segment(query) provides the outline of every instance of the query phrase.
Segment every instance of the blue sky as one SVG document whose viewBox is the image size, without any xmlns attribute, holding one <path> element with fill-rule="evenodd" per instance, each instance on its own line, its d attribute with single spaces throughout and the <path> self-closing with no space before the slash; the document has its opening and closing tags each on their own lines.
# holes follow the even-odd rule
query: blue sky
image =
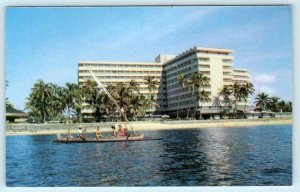
<svg viewBox="0 0 300 192">
<path fill-rule="evenodd" d="M 292 100 L 292 29 L 291 6 L 250 6 L 238 7 L 199 6 L 197 7 L 115 7 L 81 8 L 7 8 L 6 13 L 6 78 L 9 82 L 9 86 L 6 91 L 6 95 L 17 108 L 24 109 L 26 100 L 34 83 L 39 79 L 57 84 L 62 86 L 67 82 L 77 83 L 77 70 L 78 62 L 83 60 L 96 61 L 138 61 L 153 62 L 155 57 L 159 54 L 178 54 L 194 46 L 198 46 L 218 48 L 226 48 L 234 50 L 234 66 L 238 68 L 246 68 L 250 70 L 252 80 L 258 92 L 264 91 L 273 96 L 278 96 L 286 100 Z"/>
</svg>

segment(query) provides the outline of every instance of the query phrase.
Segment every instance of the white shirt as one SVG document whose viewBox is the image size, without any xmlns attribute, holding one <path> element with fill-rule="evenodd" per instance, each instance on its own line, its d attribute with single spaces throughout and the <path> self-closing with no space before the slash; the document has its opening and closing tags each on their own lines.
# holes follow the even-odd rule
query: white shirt
<svg viewBox="0 0 300 192">
<path fill-rule="evenodd" d="M 78 129 L 77 132 L 78 135 L 80 135 L 84 132 L 83 131 L 82 129 Z"/>
</svg>

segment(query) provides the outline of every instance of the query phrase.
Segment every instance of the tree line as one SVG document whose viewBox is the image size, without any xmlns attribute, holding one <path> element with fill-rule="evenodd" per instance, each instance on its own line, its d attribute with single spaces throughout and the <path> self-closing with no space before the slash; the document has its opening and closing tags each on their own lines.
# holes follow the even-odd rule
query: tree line
<svg viewBox="0 0 300 192">
<path fill-rule="evenodd" d="M 240 102 L 245 102 L 244 113 L 246 113 L 245 109 L 248 101 L 250 97 L 254 92 L 254 87 L 252 83 L 249 82 L 241 84 L 236 82 L 234 84 L 222 87 L 219 91 L 218 95 L 214 96 L 212 100 L 213 106 L 221 113 L 229 113 L 230 110 L 233 109 L 233 114 L 236 119 L 237 117 L 237 108 Z M 209 78 L 201 73 L 193 73 L 189 79 L 183 74 L 178 76 L 177 79 L 179 81 L 180 89 L 181 94 L 185 89 L 189 91 L 192 98 L 189 103 L 186 117 L 187 119 L 191 118 L 195 118 L 196 113 L 197 109 L 192 110 L 194 111 L 191 116 L 190 113 L 191 104 L 193 101 L 193 97 L 196 97 L 196 101 L 201 105 L 197 105 L 199 114 L 201 120 L 201 112 L 202 104 L 206 103 L 211 101 L 208 91 L 204 91 L 207 86 L 208 88 L 210 83 Z M 179 114 L 179 105 L 181 98 L 180 94 L 178 98 L 177 113 L 177 119 L 180 119 Z M 222 105 L 223 102 L 223 107 Z"/>
<path fill-rule="evenodd" d="M 38 80 L 34 85 L 28 98 L 27 97 L 26 108 L 29 112 L 30 117 L 29 121 L 38 123 L 56 120 L 56 121 L 77 122 L 87 121 L 89 119 L 99 122 L 102 118 L 115 120 L 120 117 L 118 109 L 110 98 L 97 85 L 96 81 L 88 80 L 79 85 L 72 83 L 66 83 L 65 86 L 59 86 L 52 83 L 46 83 L 42 80 Z M 230 114 L 234 118 L 241 118 L 238 114 L 241 110 L 237 106 L 243 106 L 243 115 L 245 116 L 248 102 L 255 90 L 253 84 L 249 82 L 245 83 L 235 83 L 231 85 L 223 86 L 219 91 L 218 95 L 211 97 L 209 92 L 204 89 L 210 86 L 210 78 L 199 72 L 195 72 L 189 78 L 182 74 L 176 77 L 178 81 L 179 91 L 177 98 L 177 103 L 176 118 L 180 120 L 179 110 L 183 92 L 188 91 L 191 98 L 188 103 L 188 107 L 186 111 L 186 119 L 195 118 L 197 110 L 199 113 L 199 117 L 201 120 L 201 114 L 202 104 L 211 101 L 213 106 L 217 109 L 219 113 L 226 116 Z M 128 82 L 119 82 L 107 85 L 107 89 L 119 106 L 129 120 L 134 120 L 138 117 L 144 117 L 146 113 L 150 111 L 151 115 L 155 109 L 159 107 L 156 96 L 156 90 L 158 89 L 159 83 L 154 76 L 148 76 L 143 80 L 149 90 L 147 95 L 140 93 L 140 86 L 136 81 L 132 80 Z M 292 112 L 292 103 L 281 100 L 277 97 L 270 97 L 264 93 L 259 93 L 255 99 L 255 106 L 261 110 L 269 110 L 275 112 L 281 111 L 286 112 Z M 197 102 L 197 107 L 192 107 L 195 102 Z M 90 112 L 83 113 L 86 109 Z"/>
<path fill-rule="evenodd" d="M 250 82 L 240 83 L 236 82 L 230 85 L 225 85 L 221 88 L 219 90 L 218 94 L 210 99 L 209 92 L 205 91 L 205 87 L 209 87 L 210 82 L 208 77 L 199 72 L 192 74 L 189 78 L 182 74 L 176 77 L 179 83 L 180 89 L 179 94 L 177 98 L 177 114 L 176 118 L 180 120 L 179 113 L 179 108 L 181 100 L 181 94 L 184 90 L 188 90 L 190 94 L 191 98 L 189 102 L 186 117 L 186 119 L 195 118 L 196 112 L 198 108 L 199 114 L 199 119 L 201 119 L 201 112 L 202 104 L 212 101 L 212 106 L 216 108 L 218 113 L 223 116 L 227 116 L 231 115 L 232 118 L 246 118 L 246 108 L 252 95 L 253 95 L 255 90 L 254 85 Z M 292 112 L 292 102 L 288 101 L 280 100 L 280 98 L 275 96 L 270 96 L 262 92 L 257 95 L 254 102 L 256 109 L 261 112 L 265 110 L 275 112 Z M 196 101 L 200 104 L 193 110 L 193 114 L 190 114 L 191 106 L 192 102 L 195 102 L 192 97 L 196 97 Z M 240 109 L 237 107 L 240 106 Z"/>
<path fill-rule="evenodd" d="M 273 112 L 292 112 L 293 107 L 292 106 L 292 102 L 290 101 L 286 101 L 282 100 L 278 97 L 274 96 L 270 96 L 267 94 L 263 92 L 259 94 L 258 94 L 256 98 L 254 99 L 256 100 L 255 103 L 257 107 L 258 107 L 262 110 L 269 110 Z"/>
<path fill-rule="evenodd" d="M 119 112 L 116 106 L 110 98 L 98 87 L 96 82 L 91 80 L 86 80 L 83 84 L 79 85 L 72 83 L 66 83 L 65 86 L 61 86 L 51 83 L 46 83 L 42 80 L 38 80 L 34 85 L 28 98 L 27 97 L 26 108 L 29 112 L 29 121 L 39 123 L 50 121 L 80 122 L 87 121 L 88 119 L 99 122 L 103 117 L 108 118 L 115 118 L 119 117 Z M 112 96 L 128 119 L 132 120 L 139 116 L 143 117 L 147 111 L 159 106 L 157 104 L 157 100 L 155 96 L 155 92 L 159 83 L 153 76 L 147 76 L 144 81 L 149 90 L 149 94 L 147 96 L 140 93 L 139 84 L 133 80 L 126 82 L 118 82 L 107 86 L 106 88 Z M 84 109 L 88 110 L 90 112 L 84 114 Z"/>
</svg>

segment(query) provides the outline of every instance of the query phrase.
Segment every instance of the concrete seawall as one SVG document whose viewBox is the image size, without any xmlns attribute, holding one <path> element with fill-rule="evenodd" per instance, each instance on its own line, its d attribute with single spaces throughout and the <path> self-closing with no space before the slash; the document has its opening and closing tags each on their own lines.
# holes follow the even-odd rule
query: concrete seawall
<svg viewBox="0 0 300 192">
<path fill-rule="evenodd" d="M 171 121 L 142 121 L 130 122 L 130 125 L 136 130 L 146 130 L 169 129 L 197 128 L 220 127 L 237 127 L 250 126 L 263 125 L 286 124 L 292 124 L 292 118 L 267 118 L 265 119 L 241 119 L 219 120 L 193 120 Z M 18 135 L 45 134 L 66 133 L 69 128 L 73 133 L 80 126 L 87 128 L 87 132 L 94 132 L 99 125 L 102 131 L 110 131 L 112 125 L 124 124 L 124 122 L 102 122 L 98 123 L 93 123 L 71 124 L 6 124 L 6 135 Z"/>
</svg>

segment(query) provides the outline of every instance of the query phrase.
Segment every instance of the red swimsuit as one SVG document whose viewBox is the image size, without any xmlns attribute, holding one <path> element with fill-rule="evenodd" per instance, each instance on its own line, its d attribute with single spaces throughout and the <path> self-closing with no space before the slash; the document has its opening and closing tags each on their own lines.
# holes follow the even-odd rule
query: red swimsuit
<svg viewBox="0 0 300 192">
<path fill-rule="evenodd" d="M 123 129 L 122 128 L 119 132 L 119 136 L 127 136 L 125 134 L 125 130 Z"/>
</svg>

